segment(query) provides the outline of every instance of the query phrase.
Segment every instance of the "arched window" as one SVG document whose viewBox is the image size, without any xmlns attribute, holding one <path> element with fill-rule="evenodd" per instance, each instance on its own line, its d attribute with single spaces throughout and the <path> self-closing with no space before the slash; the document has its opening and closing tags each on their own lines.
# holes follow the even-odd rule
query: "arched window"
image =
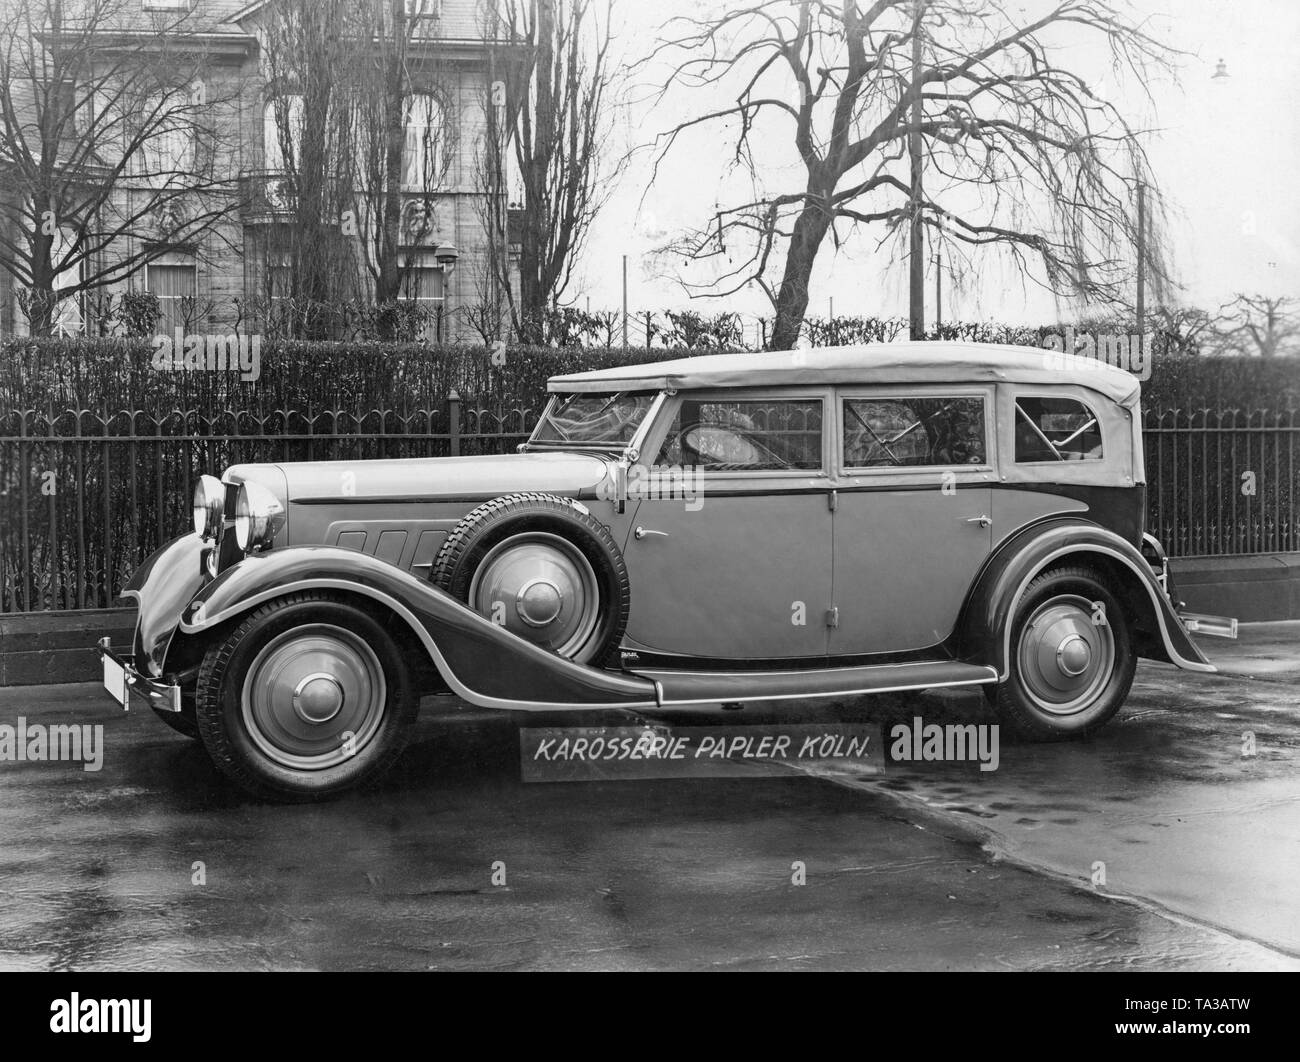
<svg viewBox="0 0 1300 1062">
<path fill-rule="evenodd" d="M 286 94 L 269 101 L 264 108 L 264 128 L 263 132 L 264 170 L 273 173 L 283 173 L 297 166 L 301 149 L 304 114 L 304 102 L 301 95 Z M 286 143 L 290 151 L 290 157 L 286 159 L 285 152 Z"/>
<path fill-rule="evenodd" d="M 405 145 L 403 161 L 403 188 L 412 191 L 428 191 L 438 187 L 443 181 L 447 164 L 443 107 L 436 97 L 426 92 L 408 97 L 405 107 Z"/>
<path fill-rule="evenodd" d="M 139 160 L 141 175 L 150 177 L 158 183 L 178 182 L 193 170 L 195 160 L 194 121 L 181 111 L 181 103 L 172 96 L 165 97 L 156 95 L 145 100 L 143 120 L 147 123 L 146 136 L 142 141 Z"/>
</svg>

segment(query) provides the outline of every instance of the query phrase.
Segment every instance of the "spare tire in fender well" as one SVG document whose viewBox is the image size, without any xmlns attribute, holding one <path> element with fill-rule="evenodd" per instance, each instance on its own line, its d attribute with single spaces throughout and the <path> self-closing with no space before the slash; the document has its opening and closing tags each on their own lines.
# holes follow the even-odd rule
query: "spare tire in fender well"
<svg viewBox="0 0 1300 1062">
<path fill-rule="evenodd" d="M 503 627 L 569 659 L 600 668 L 618 651 L 630 612 L 630 583 L 624 558 L 608 528 L 575 500 L 541 492 L 523 492 L 494 499 L 467 513 L 444 542 L 431 569 L 429 581 Z"/>
</svg>

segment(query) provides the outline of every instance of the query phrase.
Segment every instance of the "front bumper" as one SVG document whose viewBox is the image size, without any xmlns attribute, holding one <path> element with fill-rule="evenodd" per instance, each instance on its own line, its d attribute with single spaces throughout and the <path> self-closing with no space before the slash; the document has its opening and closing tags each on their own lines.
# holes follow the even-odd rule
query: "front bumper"
<svg viewBox="0 0 1300 1062">
<path fill-rule="evenodd" d="M 182 712 L 181 689 L 179 685 L 164 683 L 141 674 L 130 660 L 113 650 L 110 638 L 104 637 L 97 644 L 103 668 L 103 686 L 124 710 L 128 710 L 132 694 L 139 697 L 147 704 L 159 710 L 178 713 Z"/>
</svg>

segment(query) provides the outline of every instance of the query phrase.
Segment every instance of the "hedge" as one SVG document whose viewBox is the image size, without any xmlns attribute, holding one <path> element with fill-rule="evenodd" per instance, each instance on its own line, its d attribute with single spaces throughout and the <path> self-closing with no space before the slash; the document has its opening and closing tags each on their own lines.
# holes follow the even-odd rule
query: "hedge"
<svg viewBox="0 0 1300 1062">
<path fill-rule="evenodd" d="M 26 409 L 142 410 L 158 414 L 178 408 L 214 412 L 225 409 L 249 412 L 441 408 L 453 389 L 466 399 L 491 398 L 523 408 L 535 408 L 551 375 L 629 363 L 653 362 L 705 352 L 664 348 L 602 349 L 512 347 L 496 358 L 484 347 L 357 342 L 267 341 L 260 349 L 260 379 L 245 383 L 235 371 L 163 371 L 152 366 L 153 348 L 149 341 L 118 339 L 10 339 L 0 341 L 0 414 Z M 1156 355 L 1152 378 L 1143 385 L 1146 408 L 1300 410 L 1300 358 L 1259 359 Z"/>
</svg>

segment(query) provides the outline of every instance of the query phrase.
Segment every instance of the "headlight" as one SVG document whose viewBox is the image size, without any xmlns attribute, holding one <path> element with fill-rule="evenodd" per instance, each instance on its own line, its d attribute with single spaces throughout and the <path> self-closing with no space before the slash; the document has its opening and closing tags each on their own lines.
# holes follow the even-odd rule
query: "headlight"
<svg viewBox="0 0 1300 1062">
<path fill-rule="evenodd" d="M 248 552 L 269 548 L 277 532 L 284 524 L 284 508 L 274 494 L 266 488 L 256 483 L 246 482 L 240 486 L 236 499 L 234 527 L 237 545 L 241 551 Z"/>
<path fill-rule="evenodd" d="M 196 484 L 193 497 L 193 522 L 195 531 L 203 540 L 216 539 L 222 526 L 225 504 L 225 485 L 215 477 L 203 475 Z"/>
</svg>

